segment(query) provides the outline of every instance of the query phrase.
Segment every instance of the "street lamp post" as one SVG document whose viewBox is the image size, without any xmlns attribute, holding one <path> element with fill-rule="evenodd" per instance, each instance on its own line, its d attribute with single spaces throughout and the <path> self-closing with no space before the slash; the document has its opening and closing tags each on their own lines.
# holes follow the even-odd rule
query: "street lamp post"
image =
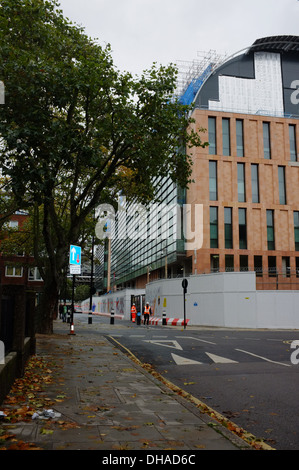
<svg viewBox="0 0 299 470">
<path fill-rule="evenodd" d="M 88 324 L 92 324 L 92 306 L 93 288 L 93 278 L 94 260 L 94 234 L 92 237 L 92 244 L 91 263 L 91 268 L 90 287 L 90 296 L 89 311 Z"/>
</svg>

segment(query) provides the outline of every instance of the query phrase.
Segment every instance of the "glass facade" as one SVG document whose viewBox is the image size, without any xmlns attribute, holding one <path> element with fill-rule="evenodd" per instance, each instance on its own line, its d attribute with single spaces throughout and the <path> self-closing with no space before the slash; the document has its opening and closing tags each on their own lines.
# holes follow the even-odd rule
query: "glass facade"
<svg viewBox="0 0 299 470">
<path fill-rule="evenodd" d="M 210 207 L 210 247 L 213 248 L 218 248 L 218 207 Z"/>
<path fill-rule="evenodd" d="M 264 154 L 264 158 L 267 159 L 271 159 L 271 154 L 270 135 L 270 123 L 266 122 L 264 122 L 263 125 L 263 138 Z"/>
<path fill-rule="evenodd" d="M 111 247 L 109 251 L 106 243 L 104 248 L 99 248 L 103 251 L 102 258 L 104 265 L 104 269 L 101 276 L 110 277 L 110 289 L 113 290 L 117 286 L 122 286 L 131 282 L 133 288 L 135 278 L 161 268 L 160 277 L 165 277 L 165 263 L 169 265 L 179 263 L 179 257 L 185 254 L 184 248 L 182 207 L 185 202 L 185 191 L 180 189 L 168 178 L 159 178 L 155 182 L 157 188 L 156 195 L 158 202 L 151 204 L 147 207 L 140 204 L 128 203 L 125 198 L 120 198 L 118 208 L 115 214 L 114 234 L 111 238 Z M 175 266 L 175 274 L 180 275 L 181 266 Z M 103 283 L 103 289 L 107 289 L 107 281 Z M 108 270 L 108 261 L 111 262 Z"/>
<path fill-rule="evenodd" d="M 209 164 L 209 197 L 211 201 L 216 201 L 218 198 L 217 176 L 217 162 L 215 161 L 210 161 Z"/>
<path fill-rule="evenodd" d="M 290 160 L 293 161 L 297 161 L 297 152 L 296 133 L 296 126 L 294 125 L 289 125 L 289 134 L 290 152 Z"/>
<path fill-rule="evenodd" d="M 237 156 L 240 157 L 244 157 L 244 137 L 243 120 L 237 119 L 236 122 L 236 131 L 237 151 Z"/>
<path fill-rule="evenodd" d="M 294 211 L 294 231 L 295 249 L 297 251 L 299 251 L 299 211 Z"/>
<path fill-rule="evenodd" d="M 275 250 L 275 244 L 274 225 L 274 211 L 272 210 L 268 210 L 266 211 L 267 219 L 267 238 L 268 250 Z"/>
<path fill-rule="evenodd" d="M 217 152 L 217 148 L 216 129 L 216 118 L 214 117 L 209 117 L 208 122 L 209 143 L 209 154 L 211 155 L 215 155 Z"/>
<path fill-rule="evenodd" d="M 237 168 L 238 188 L 238 201 L 240 202 L 244 202 L 246 201 L 245 182 L 245 165 L 242 163 L 238 163 Z"/>
<path fill-rule="evenodd" d="M 254 203 L 258 203 L 260 202 L 259 197 L 259 178 L 258 165 L 256 164 L 252 164 L 251 167 L 251 171 L 252 191 L 252 202 Z"/>
<path fill-rule="evenodd" d="M 223 145 L 223 156 L 230 156 L 231 154 L 230 132 L 230 119 L 226 118 L 223 118 L 222 121 L 222 125 Z"/>
<path fill-rule="evenodd" d="M 239 208 L 238 213 L 239 211 L 239 248 L 242 249 L 247 249 L 247 230 L 246 213 L 246 209 L 244 208 Z"/>
<path fill-rule="evenodd" d="M 232 208 L 226 207 L 228 208 L 224 208 L 224 214 L 225 234 L 225 248 L 228 249 L 232 249 L 233 247 L 233 233 L 232 214 Z"/>
<path fill-rule="evenodd" d="M 279 200 L 280 204 L 285 205 L 286 203 L 286 195 L 285 176 L 285 167 L 283 166 L 279 166 L 278 169 L 279 190 Z"/>
</svg>

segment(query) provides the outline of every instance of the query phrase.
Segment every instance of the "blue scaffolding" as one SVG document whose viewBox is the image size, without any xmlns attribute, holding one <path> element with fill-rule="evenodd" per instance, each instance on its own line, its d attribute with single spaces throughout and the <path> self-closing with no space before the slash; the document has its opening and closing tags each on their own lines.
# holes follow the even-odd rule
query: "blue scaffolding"
<svg viewBox="0 0 299 470">
<path fill-rule="evenodd" d="M 193 102 L 195 98 L 197 93 L 205 81 L 212 71 L 213 64 L 209 64 L 207 68 L 204 71 L 198 78 L 194 79 L 191 80 L 191 81 L 184 92 L 179 98 L 179 102 L 184 105 L 191 105 Z"/>
</svg>

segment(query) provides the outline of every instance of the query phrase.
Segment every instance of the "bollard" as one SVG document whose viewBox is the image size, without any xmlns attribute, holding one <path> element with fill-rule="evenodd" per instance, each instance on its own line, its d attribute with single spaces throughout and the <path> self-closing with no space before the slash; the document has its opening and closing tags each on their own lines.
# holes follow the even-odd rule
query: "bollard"
<svg viewBox="0 0 299 470">
<path fill-rule="evenodd" d="M 114 323 L 114 312 L 115 314 L 114 309 L 111 309 L 111 311 L 110 324 L 113 325 Z"/>
<path fill-rule="evenodd" d="M 88 324 L 92 324 L 92 310 L 89 310 L 88 319 Z"/>
<path fill-rule="evenodd" d="M 167 312 L 163 311 L 162 318 L 162 325 L 166 326 L 164 325 L 168 324 L 166 322 L 166 313 Z"/>
</svg>

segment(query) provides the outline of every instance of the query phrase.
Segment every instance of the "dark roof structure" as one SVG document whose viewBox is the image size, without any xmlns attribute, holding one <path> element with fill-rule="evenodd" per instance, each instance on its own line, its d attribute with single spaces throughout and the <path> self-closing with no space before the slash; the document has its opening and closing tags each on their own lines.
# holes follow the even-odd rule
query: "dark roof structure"
<svg viewBox="0 0 299 470">
<path fill-rule="evenodd" d="M 299 77 L 299 36 L 288 36 L 271 36 L 258 39 L 249 47 L 240 51 L 228 58 L 211 72 L 202 82 L 198 89 L 193 102 L 197 108 L 254 114 L 258 113 L 268 115 L 299 118 L 299 93 L 298 89 Z"/>
<path fill-rule="evenodd" d="M 265 51 L 278 52 L 291 52 L 289 51 L 299 52 L 299 36 L 292 36 L 282 35 L 280 36 L 274 36 L 257 39 L 249 49 L 249 52 Z"/>
</svg>

